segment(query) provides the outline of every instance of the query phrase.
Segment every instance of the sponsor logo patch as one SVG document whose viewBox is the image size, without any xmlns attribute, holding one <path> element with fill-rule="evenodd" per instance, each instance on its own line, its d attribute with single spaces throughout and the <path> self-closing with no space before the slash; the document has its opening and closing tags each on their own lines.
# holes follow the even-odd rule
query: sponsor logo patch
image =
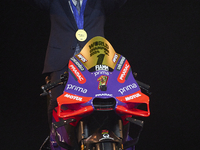
<svg viewBox="0 0 200 150">
<path fill-rule="evenodd" d="M 102 93 L 100 94 L 95 94 L 95 97 L 99 97 L 103 96 L 112 97 L 114 95 L 106 93 Z"/>
<path fill-rule="evenodd" d="M 109 72 L 105 71 L 97 71 L 99 72 L 94 72 L 94 74 L 95 76 L 100 75 L 105 75 L 109 76 Z"/>
<path fill-rule="evenodd" d="M 124 59 L 126 58 L 122 56 L 117 66 L 116 70 L 120 71 L 126 59 Z"/>
<path fill-rule="evenodd" d="M 85 89 L 81 87 L 79 87 L 75 85 L 69 84 L 67 84 L 66 87 L 65 91 L 66 90 L 72 90 L 80 92 L 85 94 L 86 92 L 87 94 L 87 89 Z"/>
<path fill-rule="evenodd" d="M 72 95 L 68 94 L 65 94 L 64 97 L 68 98 L 73 100 L 82 101 L 82 97 Z"/>
<path fill-rule="evenodd" d="M 87 62 L 87 60 L 83 55 L 79 54 L 77 56 L 83 63 Z"/>
<path fill-rule="evenodd" d="M 130 65 L 127 60 L 126 60 L 122 69 L 119 75 L 117 80 L 119 81 L 117 82 L 124 83 L 128 74 L 130 69 Z"/>
<path fill-rule="evenodd" d="M 120 92 L 123 96 L 123 93 L 129 91 L 129 90 L 137 88 L 137 86 L 134 82 L 133 84 L 131 84 L 119 89 L 118 92 Z"/>
<path fill-rule="evenodd" d="M 142 95 L 139 93 L 137 93 L 132 95 L 124 98 L 126 99 L 124 100 L 128 101 L 139 97 Z"/>
<path fill-rule="evenodd" d="M 96 71 L 101 70 L 109 71 L 109 67 L 105 65 L 96 65 L 95 68 Z"/>
<path fill-rule="evenodd" d="M 119 56 L 119 55 L 115 53 L 114 57 L 113 58 L 113 59 L 114 64 L 117 60 Z"/>
<path fill-rule="evenodd" d="M 84 77 L 77 67 L 71 62 L 73 61 L 69 61 L 69 68 L 78 80 L 78 81 L 80 84 L 84 84 L 86 81 L 85 77 Z"/>
<path fill-rule="evenodd" d="M 77 61 L 73 56 L 71 59 L 71 61 L 73 61 L 76 66 L 82 71 L 86 70 L 85 69 L 82 65 L 82 64 Z"/>
</svg>

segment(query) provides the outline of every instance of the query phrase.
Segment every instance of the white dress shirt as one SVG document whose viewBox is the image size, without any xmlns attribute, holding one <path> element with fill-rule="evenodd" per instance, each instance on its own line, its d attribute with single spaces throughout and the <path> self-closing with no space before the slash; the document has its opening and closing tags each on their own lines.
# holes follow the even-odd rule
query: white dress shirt
<svg viewBox="0 0 200 150">
<path fill-rule="evenodd" d="M 77 2 L 77 0 L 72 0 L 73 4 L 76 6 Z M 72 7 L 70 1 L 71 0 L 68 1 L 72 12 L 73 13 Z M 80 0 L 80 6 L 82 6 L 82 4 L 83 0 Z"/>
</svg>

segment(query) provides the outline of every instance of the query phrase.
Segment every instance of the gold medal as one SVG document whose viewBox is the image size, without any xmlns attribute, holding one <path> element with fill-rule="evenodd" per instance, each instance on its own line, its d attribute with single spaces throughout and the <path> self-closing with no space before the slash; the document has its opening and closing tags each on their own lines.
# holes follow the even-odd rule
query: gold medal
<svg viewBox="0 0 200 150">
<path fill-rule="evenodd" d="M 87 38 L 87 34 L 85 30 L 84 29 L 81 29 L 77 30 L 76 34 L 76 38 L 80 41 L 85 41 Z"/>
</svg>

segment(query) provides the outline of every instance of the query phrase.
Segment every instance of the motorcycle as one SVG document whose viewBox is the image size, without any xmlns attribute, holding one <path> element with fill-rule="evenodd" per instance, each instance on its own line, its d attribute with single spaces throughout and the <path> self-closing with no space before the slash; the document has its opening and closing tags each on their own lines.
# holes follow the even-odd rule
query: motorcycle
<svg viewBox="0 0 200 150">
<path fill-rule="evenodd" d="M 111 44 L 103 37 L 98 36 L 91 39 L 83 48 L 79 54 L 73 56 L 68 63 L 68 71 L 66 74 L 62 75 L 60 80 L 54 83 L 49 83 L 41 87 L 44 91 L 43 95 L 49 94 L 49 91 L 56 86 L 62 84 L 66 85 L 62 95 L 57 98 L 58 106 L 54 109 L 53 114 L 52 128 L 50 136 L 50 145 L 52 150 L 131 150 L 135 150 L 135 145 L 138 141 L 144 122 L 140 120 L 135 117 L 146 117 L 150 116 L 149 99 L 148 95 L 150 86 L 147 85 L 139 81 L 135 80 L 128 60 L 123 56 L 115 52 Z M 147 92 L 147 95 L 142 92 L 143 90 Z"/>
</svg>

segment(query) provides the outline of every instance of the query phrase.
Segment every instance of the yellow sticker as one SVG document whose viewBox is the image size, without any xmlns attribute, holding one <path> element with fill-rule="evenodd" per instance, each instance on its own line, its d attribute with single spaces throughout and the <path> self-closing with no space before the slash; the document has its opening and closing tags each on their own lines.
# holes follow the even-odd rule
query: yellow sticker
<svg viewBox="0 0 200 150">
<path fill-rule="evenodd" d="M 93 67 L 97 65 L 106 65 L 113 69 L 114 69 L 117 62 L 119 60 L 120 54 L 117 54 L 110 43 L 104 38 L 100 36 L 99 36 L 92 38 L 83 48 L 80 53 L 75 56 L 83 63 L 83 64 L 88 70 Z"/>
</svg>

